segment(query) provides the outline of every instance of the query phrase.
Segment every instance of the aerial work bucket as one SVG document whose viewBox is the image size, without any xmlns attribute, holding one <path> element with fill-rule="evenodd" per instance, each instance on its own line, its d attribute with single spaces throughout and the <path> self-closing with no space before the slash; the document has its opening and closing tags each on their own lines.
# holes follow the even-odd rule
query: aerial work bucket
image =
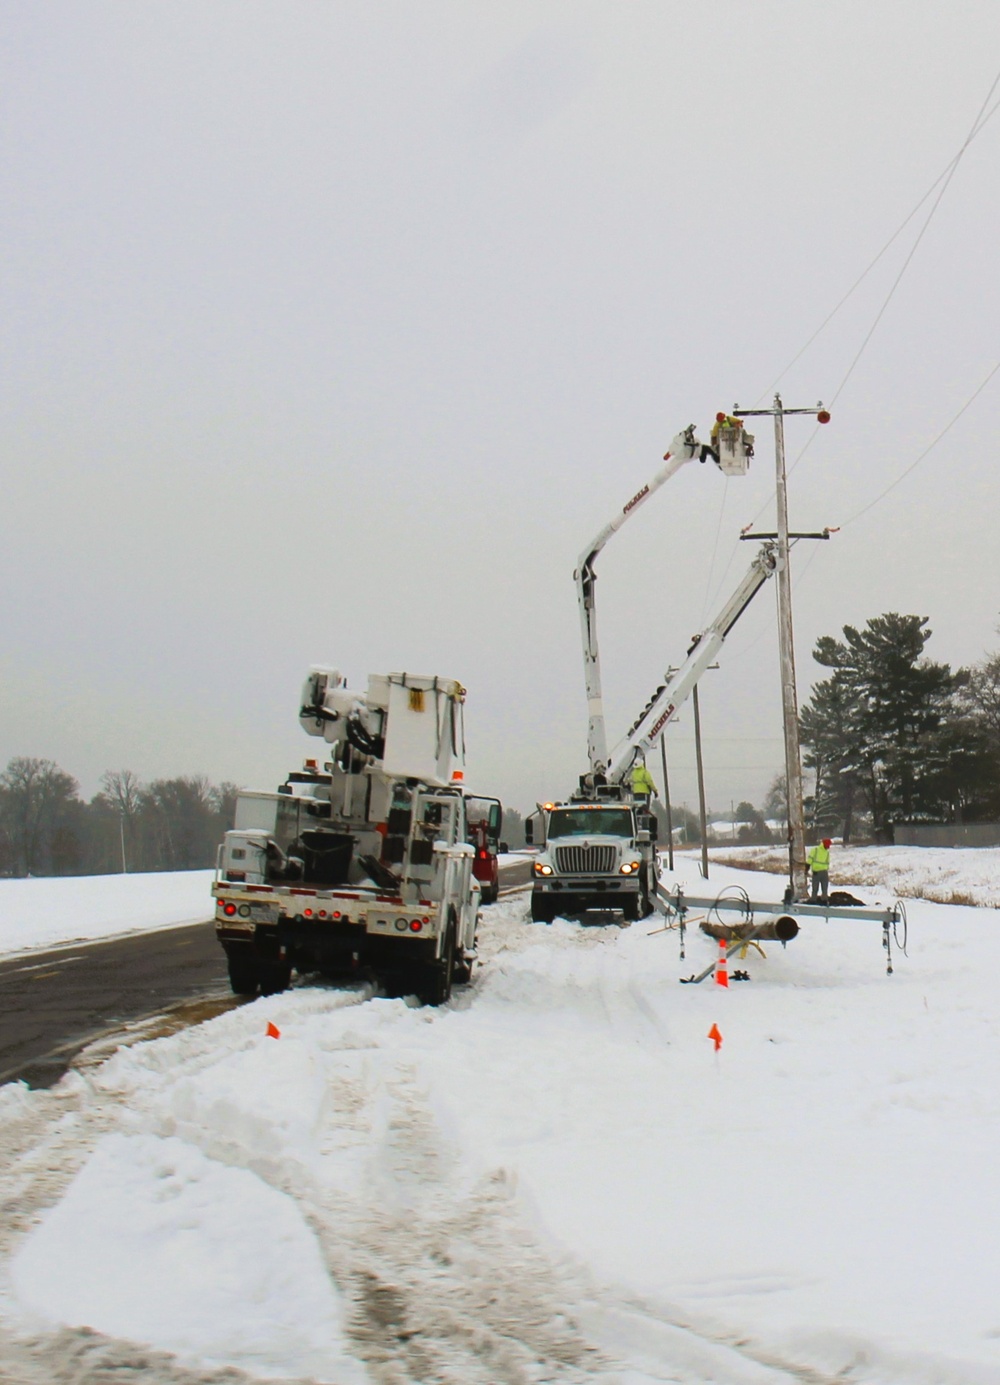
<svg viewBox="0 0 1000 1385">
<path fill-rule="evenodd" d="M 745 430 L 740 419 L 720 413 L 716 417 L 716 421 L 712 430 L 712 444 L 718 452 L 718 465 L 725 476 L 741 476 L 746 474 L 753 451 L 754 437 Z"/>
</svg>

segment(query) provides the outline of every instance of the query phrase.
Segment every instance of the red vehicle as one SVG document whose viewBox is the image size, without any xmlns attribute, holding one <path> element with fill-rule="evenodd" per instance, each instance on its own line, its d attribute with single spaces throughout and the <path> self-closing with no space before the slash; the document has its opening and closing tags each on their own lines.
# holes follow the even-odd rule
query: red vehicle
<svg viewBox="0 0 1000 1385">
<path fill-rule="evenodd" d="M 473 863 L 473 875 L 480 883 L 482 904 L 496 903 L 499 891 L 498 853 L 507 853 L 507 844 L 499 840 L 502 827 L 502 805 L 497 798 L 477 796 L 466 796 L 466 806 L 469 843 L 475 847 L 475 857 Z"/>
</svg>

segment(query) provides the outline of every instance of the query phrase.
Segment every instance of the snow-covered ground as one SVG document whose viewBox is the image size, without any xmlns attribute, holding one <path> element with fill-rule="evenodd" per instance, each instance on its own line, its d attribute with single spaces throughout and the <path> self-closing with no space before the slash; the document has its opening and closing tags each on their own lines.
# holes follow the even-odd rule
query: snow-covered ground
<svg viewBox="0 0 1000 1385">
<path fill-rule="evenodd" d="M 835 844 L 831 850 L 830 888 L 875 887 L 879 898 L 894 897 L 921 898 L 941 903 L 972 904 L 995 908 L 1000 907 L 1000 848 L 929 848 L 906 846 L 843 847 Z M 729 865 L 787 875 L 788 856 L 786 847 L 735 846 L 709 849 L 709 859 Z"/>
<path fill-rule="evenodd" d="M 205 921 L 215 916 L 210 889 L 212 870 L 180 872 L 0 880 L 0 956 L 21 954 L 85 940 L 93 940 Z"/>
<path fill-rule="evenodd" d="M 1000 1216 L 1000 1023 L 994 993 L 1000 938 L 991 910 L 911 904 L 909 954 L 887 978 L 877 923 L 807 921 L 794 944 L 742 962 L 754 980 L 728 988 L 677 984 L 709 960 L 714 945 L 694 931 L 681 961 L 676 931 L 529 923 L 524 895 L 485 910 L 477 981 L 439 1011 L 343 989 L 302 986 L 70 1074 L 52 1091 L 0 1090 L 0 1374 L 28 1382 L 109 1377 L 127 1366 L 141 1382 L 233 1380 L 226 1363 L 256 1378 L 391 1382 L 722 1382 L 729 1384 L 995 1385 L 1000 1379 L 1000 1303 L 995 1292 Z M 782 880 L 714 867 L 712 890 L 732 882 L 778 898 Z M 689 893 L 704 892 L 691 862 L 680 870 Z M 716 1023 L 724 1036 L 718 1055 L 706 1035 Z"/>
</svg>

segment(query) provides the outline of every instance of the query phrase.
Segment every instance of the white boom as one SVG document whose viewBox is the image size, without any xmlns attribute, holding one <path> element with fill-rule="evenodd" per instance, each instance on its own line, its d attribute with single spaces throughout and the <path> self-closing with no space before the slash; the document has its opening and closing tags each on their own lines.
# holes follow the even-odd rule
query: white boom
<svg viewBox="0 0 1000 1385">
<path fill-rule="evenodd" d="M 607 772 L 608 779 L 614 783 L 626 773 L 639 750 L 647 752 L 663 731 L 670 719 L 691 693 L 702 674 L 718 653 L 729 633 L 749 603 L 778 567 L 777 544 L 768 542 L 763 544 L 737 589 L 712 623 L 694 640 L 680 669 L 654 692 L 640 715 L 613 750 Z"/>
<path fill-rule="evenodd" d="M 703 462 L 709 455 L 718 463 L 719 455 L 715 449 L 696 439 L 693 424 L 676 435 L 664 459 L 664 464 L 651 480 L 634 495 L 581 553 L 574 575 L 578 594 L 588 711 L 588 753 L 591 770 L 600 773 L 606 770 L 608 761 L 595 607 L 596 560 L 611 536 L 619 530 L 630 517 L 684 465 L 695 458 Z"/>
</svg>

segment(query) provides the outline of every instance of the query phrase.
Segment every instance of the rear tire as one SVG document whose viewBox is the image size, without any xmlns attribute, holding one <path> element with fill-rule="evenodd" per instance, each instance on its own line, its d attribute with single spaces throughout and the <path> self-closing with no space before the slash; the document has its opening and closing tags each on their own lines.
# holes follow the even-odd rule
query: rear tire
<svg viewBox="0 0 1000 1385">
<path fill-rule="evenodd" d="M 633 922 L 638 921 L 641 915 L 640 912 L 642 906 L 639 894 L 637 894 L 626 896 L 622 902 L 622 910 L 623 918 L 628 922 Z"/>
<path fill-rule="evenodd" d="M 456 922 L 454 912 L 450 910 L 442 957 L 431 966 L 429 977 L 421 993 L 421 998 L 427 1005 L 436 1006 L 444 1004 L 450 999 L 455 966 Z"/>
<path fill-rule="evenodd" d="M 290 987 L 292 969 L 290 964 L 280 963 L 268 963 L 260 965 L 260 990 L 262 995 L 266 996 L 281 993 Z"/>
<path fill-rule="evenodd" d="M 256 996 L 260 981 L 260 974 L 258 961 L 251 947 L 242 945 L 227 951 L 228 970 L 231 988 L 235 995 L 249 997 Z"/>
</svg>

